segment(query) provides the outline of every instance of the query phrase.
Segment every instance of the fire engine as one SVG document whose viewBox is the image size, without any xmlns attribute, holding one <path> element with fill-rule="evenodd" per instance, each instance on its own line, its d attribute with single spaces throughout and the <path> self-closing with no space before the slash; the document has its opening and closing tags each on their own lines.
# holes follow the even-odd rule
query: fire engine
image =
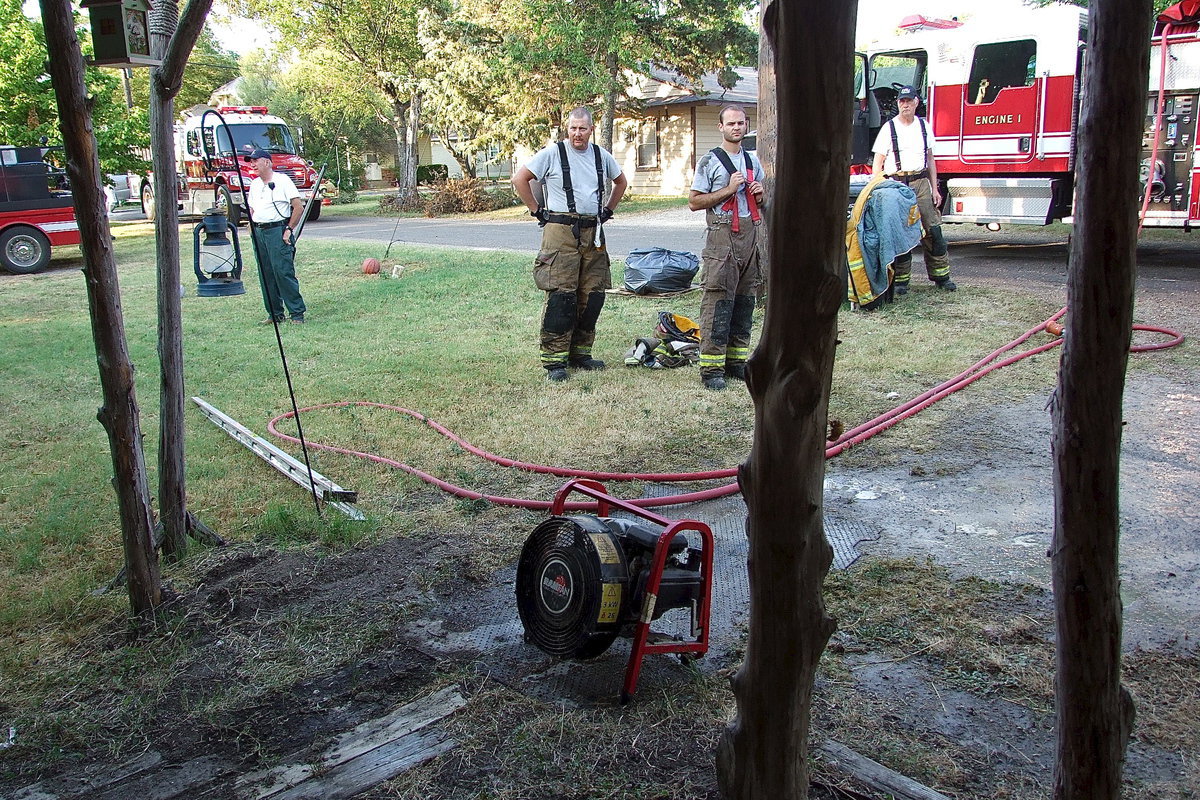
<svg viewBox="0 0 1200 800">
<path fill-rule="evenodd" d="M 210 207 L 223 208 L 234 225 L 244 216 L 243 180 L 246 189 L 257 175 L 245 157 L 260 147 L 271 153 L 274 171 L 286 174 L 294 183 L 305 201 L 317 190 L 317 172 L 299 155 L 295 138 L 283 119 L 269 114 L 267 106 L 227 106 L 214 109 L 221 115 L 202 112 L 190 115 L 175 130 L 179 209 L 183 215 L 202 215 Z M 150 220 L 154 215 L 154 186 L 148 175 L 141 183 L 142 208 Z M 307 219 L 312 222 L 320 217 L 322 201 L 313 201 Z"/>
<path fill-rule="evenodd" d="M 78 245 L 81 239 L 64 170 L 48 162 L 60 148 L 34 147 L 17 147 L 0 145 L 0 266 L 13 273 L 32 273 L 44 269 L 49 262 L 52 246 Z"/>
<path fill-rule="evenodd" d="M 917 113 L 928 121 L 930 142 L 944 199 L 944 222 L 990 224 L 1046 224 L 1071 218 L 1073 200 L 1077 126 L 1083 88 L 1088 16 L 1078 7 L 1057 5 L 1005 11 L 1005 15 L 945 20 L 916 16 L 905 17 L 894 37 L 873 43 L 855 58 L 854 173 L 869 174 L 875 136 L 897 110 L 896 91 L 905 84 L 917 87 L 922 97 Z M 1200 1 L 1185 0 L 1160 15 L 1151 49 L 1150 80 L 1142 158 L 1142 190 L 1146 198 L 1145 226 L 1190 228 L 1200 221 L 1200 142 L 1196 141 L 1200 94 Z"/>
</svg>

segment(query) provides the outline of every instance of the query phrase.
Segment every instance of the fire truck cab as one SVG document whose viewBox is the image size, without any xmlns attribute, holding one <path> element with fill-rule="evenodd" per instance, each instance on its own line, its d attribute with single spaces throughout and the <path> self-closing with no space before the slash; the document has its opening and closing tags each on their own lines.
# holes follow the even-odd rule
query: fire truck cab
<svg viewBox="0 0 1200 800">
<path fill-rule="evenodd" d="M 57 148 L 35 147 L 14 147 L 0 144 L 0 267 L 15 273 L 33 273 L 44 269 L 49 262 L 52 246 L 78 245 L 81 239 L 73 208 L 73 201 L 64 170 L 49 162 Z"/>
<path fill-rule="evenodd" d="M 283 119 L 269 114 L 266 106 L 231 106 L 214 109 L 220 114 L 202 113 L 189 116 L 175 130 L 180 211 L 184 214 L 201 215 L 210 207 L 223 208 L 235 225 L 244 217 L 245 202 L 243 192 L 257 175 L 247 158 L 254 150 L 262 149 L 272 154 L 273 171 L 285 174 L 293 181 L 305 202 L 318 190 L 317 173 L 300 155 L 295 137 Z M 141 192 L 143 209 L 149 218 L 153 217 L 153 183 L 148 179 L 143 181 Z M 320 217 L 322 202 L 319 196 L 310 207 L 307 219 L 312 222 Z"/>
<path fill-rule="evenodd" d="M 872 43 L 855 56 L 854 172 L 870 172 L 874 139 L 896 111 L 896 90 L 903 85 L 915 86 L 923 97 L 917 111 L 929 124 L 930 143 L 944 195 L 944 222 L 1038 224 L 1070 219 L 1073 204 L 1076 139 L 1087 42 L 1087 12 L 1074 6 L 1054 5 L 1043 8 L 1006 9 L 1003 16 L 981 14 L 963 21 L 906 16 L 894 37 Z M 1186 20 L 1163 34 L 1163 21 L 1153 41 L 1141 188 L 1151 185 L 1144 225 L 1187 227 L 1200 221 L 1200 148 L 1196 147 L 1197 101 L 1200 97 L 1200 39 L 1195 22 Z M 1163 46 L 1169 49 L 1167 75 L 1160 76 L 1159 64 Z M 1164 106 L 1157 105 L 1160 87 L 1164 92 Z"/>
</svg>

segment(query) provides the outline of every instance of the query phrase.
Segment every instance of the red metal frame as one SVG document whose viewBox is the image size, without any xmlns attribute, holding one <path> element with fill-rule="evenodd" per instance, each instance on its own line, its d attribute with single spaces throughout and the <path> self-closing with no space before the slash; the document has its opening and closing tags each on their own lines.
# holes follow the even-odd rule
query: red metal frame
<svg viewBox="0 0 1200 800">
<path fill-rule="evenodd" d="M 568 494 L 575 491 L 598 501 L 597 515 L 608 516 L 611 508 L 615 507 L 664 527 L 657 541 L 650 572 L 647 577 L 645 596 L 636 627 L 630 656 L 621 693 L 621 703 L 627 703 L 635 692 L 643 657 L 649 653 L 673 653 L 703 655 L 708 651 L 711 613 L 712 578 L 714 558 L 714 539 L 709 525 L 695 520 L 672 520 L 607 494 L 604 484 L 588 479 L 573 479 L 562 486 L 555 496 L 549 512 L 553 515 L 563 515 Z M 702 562 L 702 595 L 696 611 L 696 626 L 699 630 L 699 637 L 693 642 L 649 642 L 650 625 L 670 543 L 675 535 L 685 531 L 694 531 L 703 539 Z"/>
</svg>

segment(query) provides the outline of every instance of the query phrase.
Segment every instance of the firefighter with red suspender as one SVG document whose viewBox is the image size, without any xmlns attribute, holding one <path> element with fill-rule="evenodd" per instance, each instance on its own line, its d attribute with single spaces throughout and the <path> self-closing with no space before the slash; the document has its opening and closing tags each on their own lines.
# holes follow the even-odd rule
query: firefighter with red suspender
<svg viewBox="0 0 1200 800">
<path fill-rule="evenodd" d="M 722 135 L 722 145 L 703 155 L 698 162 L 689 198 L 689 209 L 706 211 L 707 235 L 702 257 L 704 276 L 699 324 L 701 329 L 700 376 L 705 389 L 720 390 L 726 388 L 726 379 L 745 380 L 753 313 L 757 292 L 762 276 L 759 248 L 765 246 L 761 209 L 765 198 L 761 179 L 761 165 L 753 153 L 742 148 L 741 141 L 748 131 L 747 116 L 740 107 L 729 105 L 720 110 L 718 128 Z"/>
</svg>

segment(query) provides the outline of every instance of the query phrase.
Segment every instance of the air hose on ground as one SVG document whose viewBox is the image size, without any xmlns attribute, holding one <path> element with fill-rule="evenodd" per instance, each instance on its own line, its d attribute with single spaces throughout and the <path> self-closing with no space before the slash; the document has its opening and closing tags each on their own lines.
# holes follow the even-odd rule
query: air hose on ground
<svg viewBox="0 0 1200 800">
<path fill-rule="evenodd" d="M 906 419 L 993 371 L 1058 346 L 1062 341 L 1061 337 L 1006 356 L 1067 313 L 1066 306 L 1046 320 L 990 354 L 956 376 L 863 424 L 846 431 L 826 448 L 826 458 L 831 458 Z M 391 410 L 417 419 L 472 454 L 498 465 L 562 477 L 577 477 L 605 481 L 642 481 L 662 483 L 674 483 L 737 477 L 737 467 L 697 472 L 663 473 L 605 472 L 530 463 L 493 454 L 472 444 L 439 423 L 416 411 L 398 406 L 368 401 L 342 401 L 306 407 L 299 412 L 358 406 Z M 548 510 L 552 502 L 485 494 L 445 481 L 410 465 L 387 457 L 309 440 L 307 447 L 357 457 L 399 469 L 457 497 L 534 510 Z M 633 499 L 627 502 L 645 508 L 699 502 L 739 493 L 737 481 L 718 487 L 662 497 Z M 1182 343 L 1184 337 L 1175 331 L 1156 326 L 1134 325 L 1133 330 L 1155 333 L 1169 337 L 1167 341 L 1131 346 L 1131 352 L 1144 352 L 1169 348 Z M 278 430 L 277 423 L 295 416 L 298 411 L 290 411 L 273 418 L 267 426 L 271 433 L 284 440 L 299 444 L 299 439 Z M 595 510 L 596 502 L 567 502 L 566 510 Z"/>
</svg>

